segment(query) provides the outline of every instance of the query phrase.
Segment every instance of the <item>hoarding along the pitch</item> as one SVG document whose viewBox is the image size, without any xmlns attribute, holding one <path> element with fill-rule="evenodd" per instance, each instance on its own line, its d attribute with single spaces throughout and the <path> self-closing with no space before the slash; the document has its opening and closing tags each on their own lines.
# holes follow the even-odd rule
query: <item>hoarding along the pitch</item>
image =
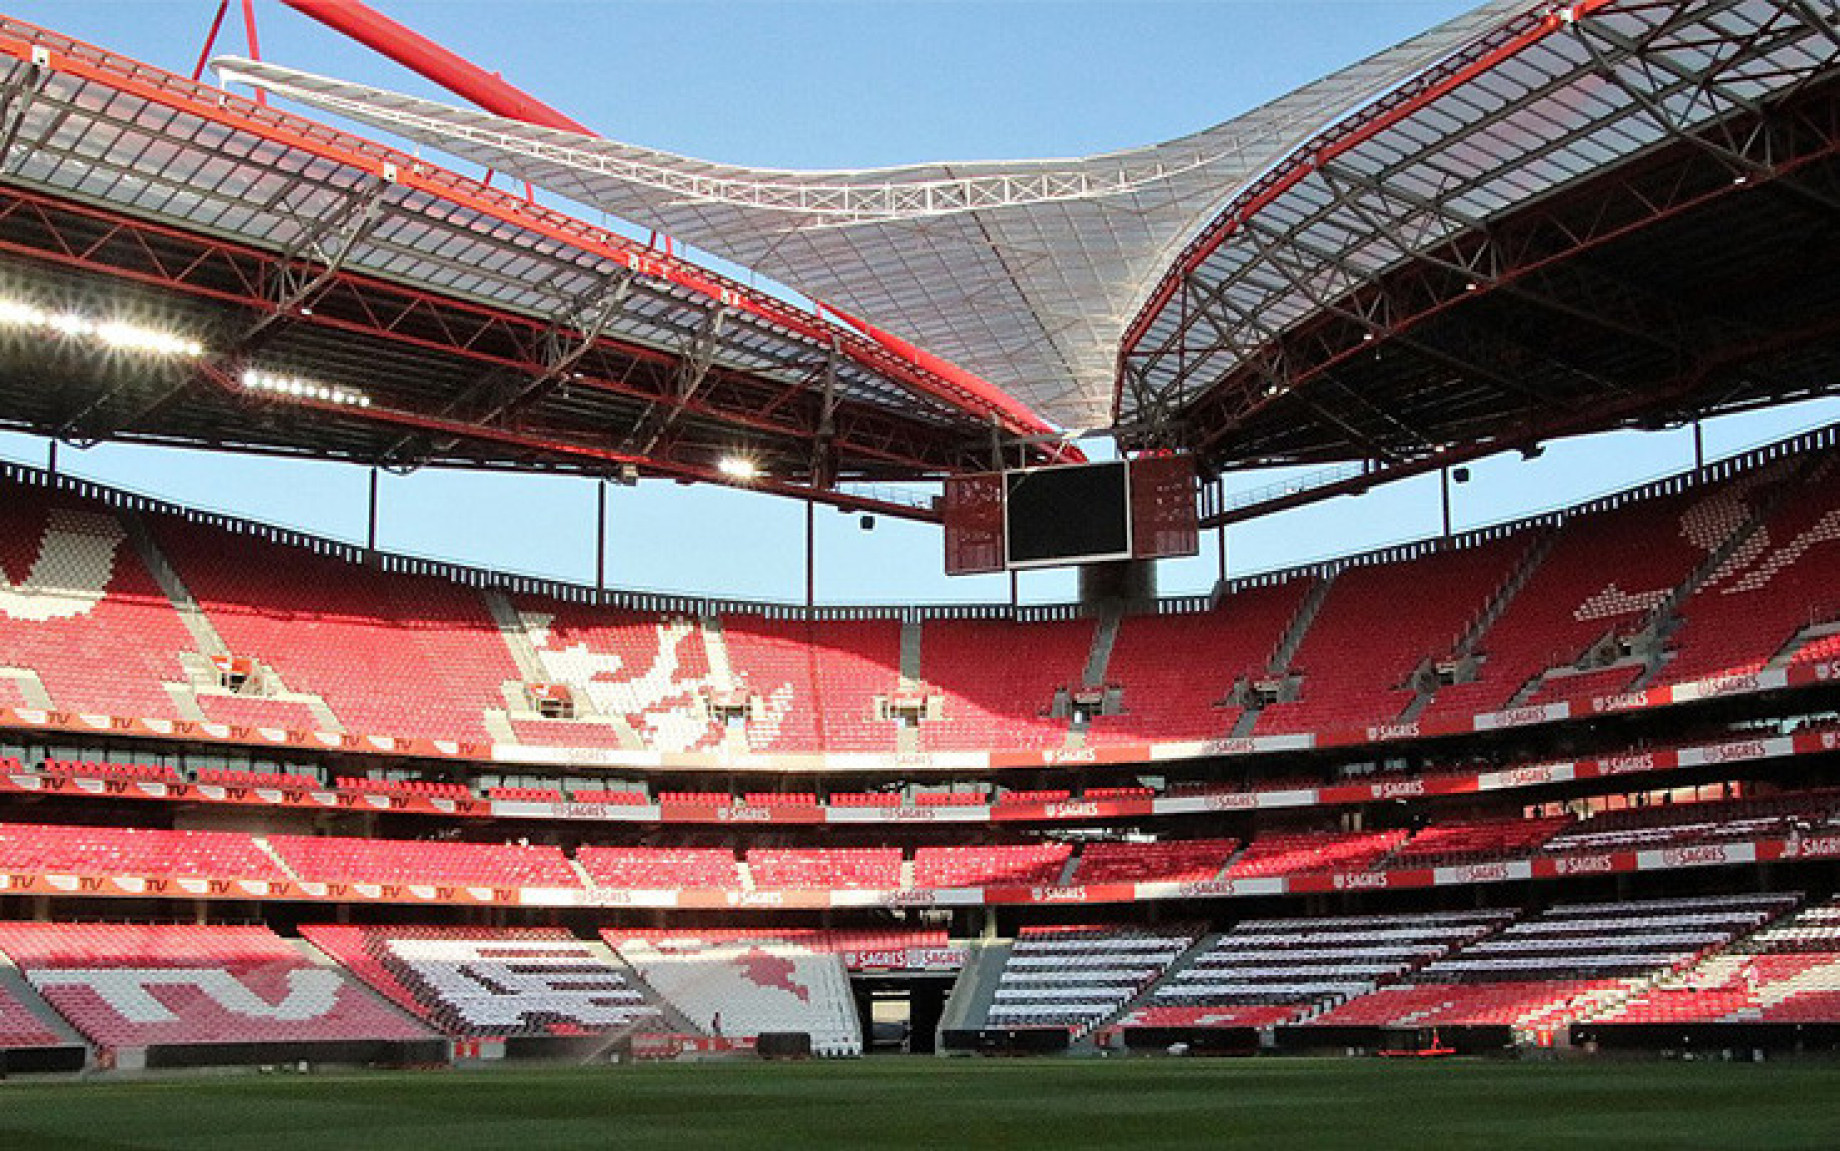
<svg viewBox="0 0 1840 1151">
<path fill-rule="evenodd" d="M 1132 557 L 1128 466 L 1123 460 L 1082 466 L 1029 469 L 1005 473 L 1004 529 L 1007 564 L 1012 569 L 1041 567 L 1127 559 Z"/>
</svg>

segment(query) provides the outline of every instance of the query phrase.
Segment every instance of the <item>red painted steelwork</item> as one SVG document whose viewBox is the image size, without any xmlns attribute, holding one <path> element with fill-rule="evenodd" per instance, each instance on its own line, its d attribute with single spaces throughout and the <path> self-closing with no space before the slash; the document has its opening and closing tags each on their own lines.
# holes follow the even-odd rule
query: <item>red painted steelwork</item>
<svg viewBox="0 0 1840 1151">
<path fill-rule="evenodd" d="M 546 103 L 387 16 L 373 10 L 359 0 L 281 0 L 287 6 L 364 45 L 493 114 L 549 128 L 594 135 L 591 130 Z"/>
<path fill-rule="evenodd" d="M 1440 80 L 1389 107 L 1384 103 L 1368 106 L 1295 150 L 1288 160 L 1252 187 L 1189 246 L 1139 311 L 1121 342 L 1119 384 L 1114 397 L 1114 418 L 1119 414 L 1122 399 L 1123 363 L 1133 355 L 1147 331 L 1188 278 L 1250 219 L 1321 167 L 1500 66 L 1570 25 L 1611 4 L 1614 0 L 1578 0 L 1563 15 L 1553 12 L 1531 17 L 1532 23 L 1481 55 L 1447 73 Z"/>
<path fill-rule="evenodd" d="M 664 280 L 839 351 L 853 360 L 964 411 L 993 416 L 1006 431 L 1021 435 L 1055 435 L 1055 430 L 1023 406 L 984 385 L 984 395 L 970 393 L 959 380 L 945 378 L 870 338 L 847 331 L 792 306 L 732 283 L 669 254 L 645 250 L 612 233 L 423 162 L 406 153 L 124 60 L 104 51 L 12 19 L 0 18 L 0 53 L 28 61 L 35 44 L 53 48 L 56 69 L 121 92 L 354 169 L 393 175 L 395 182 L 492 219 L 506 221 L 561 243 L 617 261 L 641 275 Z"/>
<path fill-rule="evenodd" d="M 354 0 L 282 0 L 288 6 L 361 43 L 491 113 L 539 126 L 598 136 L 592 130 L 446 48 Z M 890 353 L 943 380 L 991 412 L 1007 416 L 1026 434 L 1049 434 L 1051 429 L 1006 393 L 977 376 L 894 335 L 827 304 L 820 304 L 821 313 L 827 311 Z M 1052 449 L 1057 462 L 1084 462 L 1085 456 L 1069 443 Z"/>
</svg>

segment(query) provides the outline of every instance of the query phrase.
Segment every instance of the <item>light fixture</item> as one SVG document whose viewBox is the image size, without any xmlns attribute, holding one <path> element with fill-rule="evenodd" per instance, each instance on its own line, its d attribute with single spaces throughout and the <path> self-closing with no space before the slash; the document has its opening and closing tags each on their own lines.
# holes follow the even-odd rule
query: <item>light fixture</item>
<svg viewBox="0 0 1840 1151">
<path fill-rule="evenodd" d="M 204 346 L 199 341 L 180 334 L 117 320 L 99 320 L 75 311 L 51 311 L 23 300 L 0 297 L 0 327 L 42 332 L 70 339 L 90 340 L 109 349 L 132 353 L 194 359 L 204 354 Z"/>
<path fill-rule="evenodd" d="M 761 474 L 759 465 L 753 459 L 736 455 L 721 457 L 717 465 L 718 471 L 723 475 L 733 479 L 745 481 L 756 479 Z"/>
<path fill-rule="evenodd" d="M 360 391 L 252 368 L 244 371 L 240 381 L 246 390 L 277 396 L 309 400 L 343 406 L 367 408 L 372 404 L 371 398 Z"/>
</svg>

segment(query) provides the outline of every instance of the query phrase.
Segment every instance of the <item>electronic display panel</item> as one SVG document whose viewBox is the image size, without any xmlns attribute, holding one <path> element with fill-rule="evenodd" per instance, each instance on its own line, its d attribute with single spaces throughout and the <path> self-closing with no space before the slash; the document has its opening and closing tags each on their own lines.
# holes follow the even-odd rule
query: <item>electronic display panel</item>
<svg viewBox="0 0 1840 1151">
<path fill-rule="evenodd" d="M 1132 557 L 1128 466 L 1125 460 L 1088 465 L 1020 470 L 1005 473 L 1005 551 L 1009 568 L 1020 569 L 1128 559 Z"/>
</svg>

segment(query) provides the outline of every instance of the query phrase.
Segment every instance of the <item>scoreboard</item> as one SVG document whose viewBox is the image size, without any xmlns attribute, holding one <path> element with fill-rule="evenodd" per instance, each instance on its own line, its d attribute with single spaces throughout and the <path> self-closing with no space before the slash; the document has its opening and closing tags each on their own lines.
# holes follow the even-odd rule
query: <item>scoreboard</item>
<svg viewBox="0 0 1840 1151">
<path fill-rule="evenodd" d="M 1149 455 L 1130 460 L 974 474 L 947 480 L 942 507 L 945 532 L 945 569 L 952 575 L 1194 555 L 1200 546 L 1193 459 L 1179 455 Z"/>
</svg>

